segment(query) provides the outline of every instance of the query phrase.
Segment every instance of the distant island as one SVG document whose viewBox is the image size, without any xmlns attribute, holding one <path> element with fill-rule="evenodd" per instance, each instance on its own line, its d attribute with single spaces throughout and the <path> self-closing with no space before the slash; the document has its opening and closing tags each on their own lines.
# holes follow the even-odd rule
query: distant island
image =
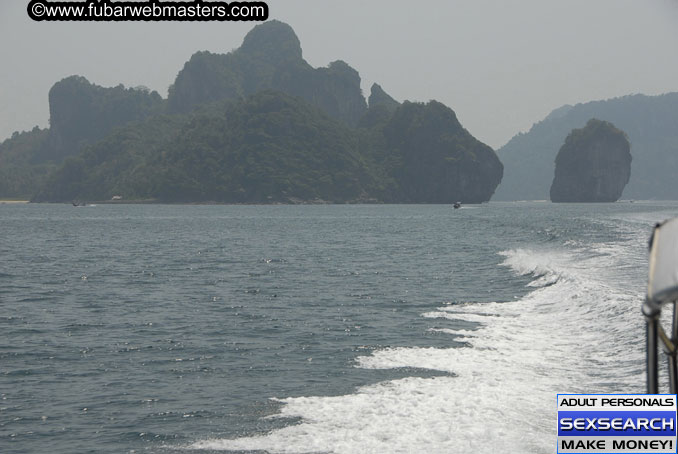
<svg viewBox="0 0 678 454">
<path fill-rule="evenodd" d="M 595 119 L 590 119 L 584 128 L 573 130 L 567 137 L 556 158 L 555 176 L 550 191 L 551 202 L 585 203 L 592 202 L 613 202 L 618 201 L 630 177 L 632 158 L 628 139 L 625 133 L 608 122 Z"/>
<path fill-rule="evenodd" d="M 126 201 L 248 203 L 454 203 L 481 203 L 489 200 L 503 177 L 503 167 L 493 150 L 473 137 L 460 123 L 452 110 L 437 101 L 399 103 L 374 83 L 368 101 L 362 96 L 359 73 L 343 61 L 335 61 L 325 68 L 313 68 L 303 59 L 300 41 L 290 26 L 274 20 L 256 26 L 245 38 L 240 48 L 226 55 L 201 52 L 194 54 L 177 76 L 166 99 L 144 87 L 100 87 L 77 75 L 58 81 L 49 92 L 50 128 L 16 133 L 0 145 L 0 198 L 29 198 L 35 202 L 101 201 L 115 199 Z"/>
<path fill-rule="evenodd" d="M 504 176 L 492 200 L 547 200 L 554 175 L 556 156 L 569 133 L 574 129 L 583 128 L 591 117 L 612 123 L 627 134 L 633 150 L 630 179 L 622 194 L 622 198 L 640 200 L 661 199 L 678 201 L 678 188 L 674 183 L 678 170 L 678 92 L 655 96 L 633 95 L 601 101 L 594 101 L 573 106 L 562 106 L 532 127 L 529 132 L 518 134 L 496 152 L 504 165 Z"/>
</svg>

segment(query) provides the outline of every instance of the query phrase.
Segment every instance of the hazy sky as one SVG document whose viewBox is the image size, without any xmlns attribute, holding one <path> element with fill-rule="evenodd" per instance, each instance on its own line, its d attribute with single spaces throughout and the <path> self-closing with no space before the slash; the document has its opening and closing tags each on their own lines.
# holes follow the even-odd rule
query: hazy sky
<svg viewBox="0 0 678 454">
<path fill-rule="evenodd" d="M 341 58 L 360 72 L 366 96 L 372 83 L 377 82 L 396 99 L 422 101 L 437 99 L 454 109 L 463 125 L 476 137 L 497 149 L 519 131 L 525 131 L 558 106 L 637 93 L 654 94 L 678 91 L 678 0 L 423 0 L 418 2 L 395 0 L 269 0 L 271 17 L 289 23 L 300 38 L 306 60 L 316 68 Z M 27 0 L 0 0 L 0 140 L 14 132 L 48 124 L 48 91 L 56 81 L 76 73 L 99 85 L 144 85 L 165 95 L 178 72 L 193 53 L 200 50 L 224 53 L 238 47 L 255 22 L 104 23 L 34 22 L 26 15 Z"/>
</svg>

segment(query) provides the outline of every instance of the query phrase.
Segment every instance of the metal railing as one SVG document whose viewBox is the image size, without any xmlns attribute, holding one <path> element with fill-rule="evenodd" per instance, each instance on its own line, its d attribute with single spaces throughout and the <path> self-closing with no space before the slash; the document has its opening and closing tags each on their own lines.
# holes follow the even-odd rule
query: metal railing
<svg viewBox="0 0 678 454">
<path fill-rule="evenodd" d="M 648 394 L 659 394 L 659 350 L 660 343 L 668 361 L 669 389 L 671 394 L 676 394 L 678 390 L 678 365 L 677 361 L 678 331 L 678 264 L 678 217 L 656 225 L 650 241 L 650 260 L 648 286 L 648 291 L 642 310 L 646 320 L 646 344 L 647 352 L 646 365 Z M 661 322 L 662 311 L 672 306 L 673 311 L 672 324 L 668 334 Z"/>
</svg>

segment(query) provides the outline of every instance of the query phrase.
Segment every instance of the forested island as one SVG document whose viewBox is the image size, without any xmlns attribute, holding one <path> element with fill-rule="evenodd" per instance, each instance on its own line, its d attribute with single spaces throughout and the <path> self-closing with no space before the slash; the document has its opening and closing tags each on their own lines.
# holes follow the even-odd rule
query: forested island
<svg viewBox="0 0 678 454">
<path fill-rule="evenodd" d="M 303 59 L 301 45 L 290 25 L 271 20 L 255 27 L 245 38 L 240 48 L 226 55 L 196 52 L 179 73 L 166 99 L 144 87 L 100 87 L 77 75 L 57 82 L 49 92 L 50 127 L 15 134 L 0 145 L 0 198 L 28 198 L 36 202 L 105 201 L 114 197 L 126 201 L 248 203 L 451 203 L 458 201 L 477 204 L 489 200 L 502 178 L 503 167 L 493 150 L 473 137 L 459 122 L 453 110 L 438 102 L 397 102 L 375 83 L 368 100 L 362 95 L 359 73 L 343 61 L 334 61 L 325 68 L 313 68 Z"/>
</svg>

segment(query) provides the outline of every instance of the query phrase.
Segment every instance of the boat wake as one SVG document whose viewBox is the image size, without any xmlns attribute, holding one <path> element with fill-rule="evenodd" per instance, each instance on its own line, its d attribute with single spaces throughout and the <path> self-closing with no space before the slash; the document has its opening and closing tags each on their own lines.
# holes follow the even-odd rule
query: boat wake
<svg viewBox="0 0 678 454">
<path fill-rule="evenodd" d="M 641 291 L 628 288 L 627 282 L 614 274 L 623 245 L 598 250 L 570 248 L 559 250 L 517 249 L 502 252 L 503 265 L 519 275 L 530 276 L 533 290 L 523 297 L 509 302 L 462 303 L 446 304 L 421 316 L 431 320 L 431 330 L 449 334 L 466 343 L 462 348 L 385 348 L 357 358 L 356 367 L 371 369 L 422 368 L 450 373 L 432 378 L 410 377 L 363 387 L 349 395 L 328 397 L 305 397 L 281 399 L 284 404 L 278 417 L 301 417 L 301 422 L 264 435 L 234 439 L 216 439 L 197 442 L 190 448 L 216 450 L 263 450 L 273 453 L 354 453 L 379 452 L 402 453 L 418 452 L 441 453 L 489 452 L 501 448 L 502 452 L 529 453 L 553 453 L 555 445 L 555 402 L 557 393 L 584 393 L 643 392 L 642 320 L 639 315 Z"/>
</svg>

